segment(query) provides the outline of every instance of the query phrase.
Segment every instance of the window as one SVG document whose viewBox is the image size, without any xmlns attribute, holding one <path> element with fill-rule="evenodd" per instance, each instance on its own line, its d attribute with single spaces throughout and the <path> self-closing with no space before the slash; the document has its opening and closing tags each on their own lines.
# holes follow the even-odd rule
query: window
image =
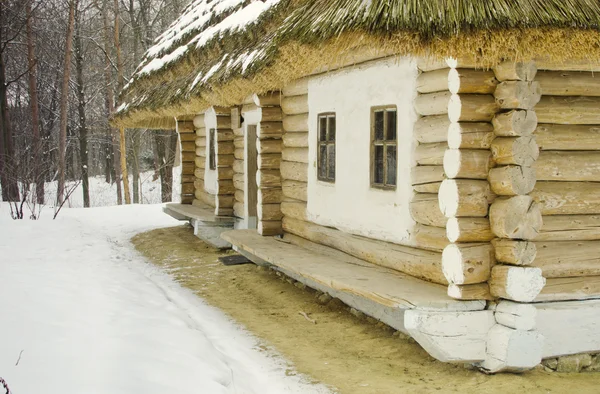
<svg viewBox="0 0 600 394">
<path fill-rule="evenodd" d="M 336 118 L 334 113 L 329 113 L 327 114 L 320 114 L 318 117 L 318 149 L 317 156 L 318 166 L 318 180 L 335 183 L 335 149 L 336 127 Z"/>
<path fill-rule="evenodd" d="M 371 117 L 371 178 L 371 183 L 372 187 L 387 189 L 395 189 L 397 181 L 397 111 L 395 106 L 385 106 L 372 108 Z"/>
<path fill-rule="evenodd" d="M 215 143 L 216 145 L 215 136 L 215 129 L 213 128 L 209 130 L 209 137 L 208 141 L 209 149 L 209 169 L 212 170 L 216 170 L 216 164 Z"/>
</svg>

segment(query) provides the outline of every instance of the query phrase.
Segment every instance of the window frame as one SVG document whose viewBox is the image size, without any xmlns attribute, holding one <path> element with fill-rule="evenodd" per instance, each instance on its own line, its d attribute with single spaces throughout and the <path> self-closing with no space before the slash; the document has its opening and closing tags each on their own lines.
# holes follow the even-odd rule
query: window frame
<svg viewBox="0 0 600 394">
<path fill-rule="evenodd" d="M 396 149 L 396 166 L 398 165 L 398 114 L 397 105 L 382 105 L 380 106 L 373 106 L 370 110 L 370 126 L 371 130 L 370 135 L 370 184 L 371 188 L 386 190 L 396 190 L 398 181 L 398 172 L 396 167 L 396 174 L 395 184 L 392 185 L 387 183 L 388 173 L 388 167 L 387 152 L 388 146 L 394 146 Z M 375 183 L 375 177 L 376 165 L 375 160 L 375 146 L 383 146 L 383 183 Z M 385 113 L 392 108 L 396 114 L 396 131 L 395 140 L 387 140 L 388 126 L 388 119 Z M 383 132 L 384 140 L 375 140 L 375 112 L 384 111 L 384 127 Z"/>
<path fill-rule="evenodd" d="M 317 114 L 317 179 L 320 181 L 335 184 L 337 169 L 336 163 L 334 160 L 333 177 L 326 176 L 322 178 L 320 169 L 321 159 L 321 146 L 326 146 L 326 152 L 328 152 L 329 148 L 332 144 L 334 151 L 334 159 L 335 161 L 337 150 L 336 144 L 337 138 L 337 117 L 335 112 L 326 112 Z M 333 117 L 335 120 L 335 135 L 332 141 L 329 140 L 329 118 Z M 321 131 L 320 127 L 322 118 L 326 118 L 326 137 L 325 141 L 321 141 Z M 329 162 L 329 153 L 326 153 L 327 165 Z M 328 173 L 328 166 L 325 172 Z"/>
<path fill-rule="evenodd" d="M 216 170 L 216 145 L 215 147 L 216 141 L 216 128 L 210 128 L 208 134 L 208 142 L 209 152 L 208 156 L 209 166 L 209 170 L 213 170 L 212 171 Z"/>
</svg>

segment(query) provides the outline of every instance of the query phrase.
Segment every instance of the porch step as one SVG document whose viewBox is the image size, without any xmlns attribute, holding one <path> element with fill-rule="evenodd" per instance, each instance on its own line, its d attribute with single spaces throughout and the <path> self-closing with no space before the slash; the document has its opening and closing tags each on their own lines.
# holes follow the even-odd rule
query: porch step
<svg viewBox="0 0 600 394">
<path fill-rule="evenodd" d="M 258 264 L 270 265 L 308 286 L 327 293 L 342 300 L 347 304 L 399 330 L 407 332 L 404 323 L 404 311 L 415 309 L 426 311 L 459 312 L 484 310 L 486 301 L 464 301 L 454 300 L 446 295 L 447 287 L 420 280 L 393 270 L 374 265 L 341 253 L 345 258 L 322 252 L 322 247 L 308 249 L 274 237 L 262 237 L 254 230 L 236 230 L 224 232 L 221 236 L 233 245 L 236 250 Z"/>
<path fill-rule="evenodd" d="M 231 244 L 221 238 L 221 233 L 232 229 L 236 218 L 225 216 L 218 216 L 214 214 L 214 208 L 207 206 L 192 205 L 173 203 L 167 203 L 162 211 L 178 220 L 187 220 L 194 229 L 194 235 L 201 239 L 212 246 L 219 249 L 227 249 L 231 248 Z"/>
</svg>

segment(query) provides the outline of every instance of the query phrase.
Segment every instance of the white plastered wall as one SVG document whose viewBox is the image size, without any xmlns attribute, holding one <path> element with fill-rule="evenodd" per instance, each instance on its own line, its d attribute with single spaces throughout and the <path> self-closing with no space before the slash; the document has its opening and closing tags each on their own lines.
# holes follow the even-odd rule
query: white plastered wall
<svg viewBox="0 0 600 394">
<path fill-rule="evenodd" d="M 205 112 L 204 122 L 205 122 L 206 141 L 207 141 L 205 149 L 206 150 L 205 155 L 206 164 L 205 167 L 205 176 L 204 183 L 205 191 L 211 194 L 216 194 L 218 187 L 217 175 L 216 170 L 211 170 L 209 164 L 209 153 L 210 143 L 215 141 L 210 141 L 209 135 L 210 133 L 210 129 L 212 128 L 216 129 L 217 125 L 217 116 L 215 110 L 211 108 Z"/>
<path fill-rule="evenodd" d="M 315 77 L 309 81 L 309 159 L 307 212 L 309 220 L 321 225 L 335 227 L 346 232 L 398 243 L 408 244 L 410 233 L 415 224 L 409 212 L 409 203 L 412 197 L 411 176 L 413 145 L 413 126 L 418 117 L 412 106 L 416 93 L 416 80 L 418 73 L 416 62 L 408 58 L 392 58 L 366 64 Z M 398 138 L 397 183 L 396 191 L 371 188 L 370 181 L 371 106 L 396 105 L 398 113 L 397 134 Z M 336 179 L 334 184 L 317 180 L 317 115 L 325 112 L 336 112 Z"/>
</svg>

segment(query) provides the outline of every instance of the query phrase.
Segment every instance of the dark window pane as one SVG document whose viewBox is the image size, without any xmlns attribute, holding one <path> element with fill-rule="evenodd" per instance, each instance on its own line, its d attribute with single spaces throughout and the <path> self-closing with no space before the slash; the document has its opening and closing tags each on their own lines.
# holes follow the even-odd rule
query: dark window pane
<svg viewBox="0 0 600 394">
<path fill-rule="evenodd" d="M 374 114 L 374 139 L 378 141 L 380 141 L 384 139 L 384 112 L 382 111 L 375 111 Z"/>
<path fill-rule="evenodd" d="M 330 180 L 335 180 L 335 144 L 329 144 L 327 147 L 328 165 L 327 178 Z"/>
<path fill-rule="evenodd" d="M 379 184 L 384 184 L 384 146 L 374 146 L 374 183 Z"/>
<path fill-rule="evenodd" d="M 319 141 L 326 141 L 327 139 L 327 118 L 324 116 L 320 117 L 319 118 Z"/>
<path fill-rule="evenodd" d="M 318 176 L 319 179 L 325 179 L 327 174 L 327 146 L 324 144 L 320 144 L 319 147 L 319 155 Z"/>
<path fill-rule="evenodd" d="M 328 118 L 328 122 L 329 128 L 328 141 L 335 141 L 336 131 L 336 120 L 335 116 L 331 116 L 329 117 Z"/>
<path fill-rule="evenodd" d="M 387 112 L 386 110 L 387 122 L 387 140 L 396 140 L 397 117 L 397 113 L 396 110 L 388 110 Z"/>
<path fill-rule="evenodd" d="M 397 153 L 396 146 L 388 145 L 387 148 L 387 170 L 386 185 L 396 185 L 397 171 Z"/>
<path fill-rule="evenodd" d="M 215 129 L 210 129 L 209 132 L 209 168 L 211 170 L 216 170 L 216 162 L 215 145 L 216 141 L 215 140 Z"/>
</svg>

